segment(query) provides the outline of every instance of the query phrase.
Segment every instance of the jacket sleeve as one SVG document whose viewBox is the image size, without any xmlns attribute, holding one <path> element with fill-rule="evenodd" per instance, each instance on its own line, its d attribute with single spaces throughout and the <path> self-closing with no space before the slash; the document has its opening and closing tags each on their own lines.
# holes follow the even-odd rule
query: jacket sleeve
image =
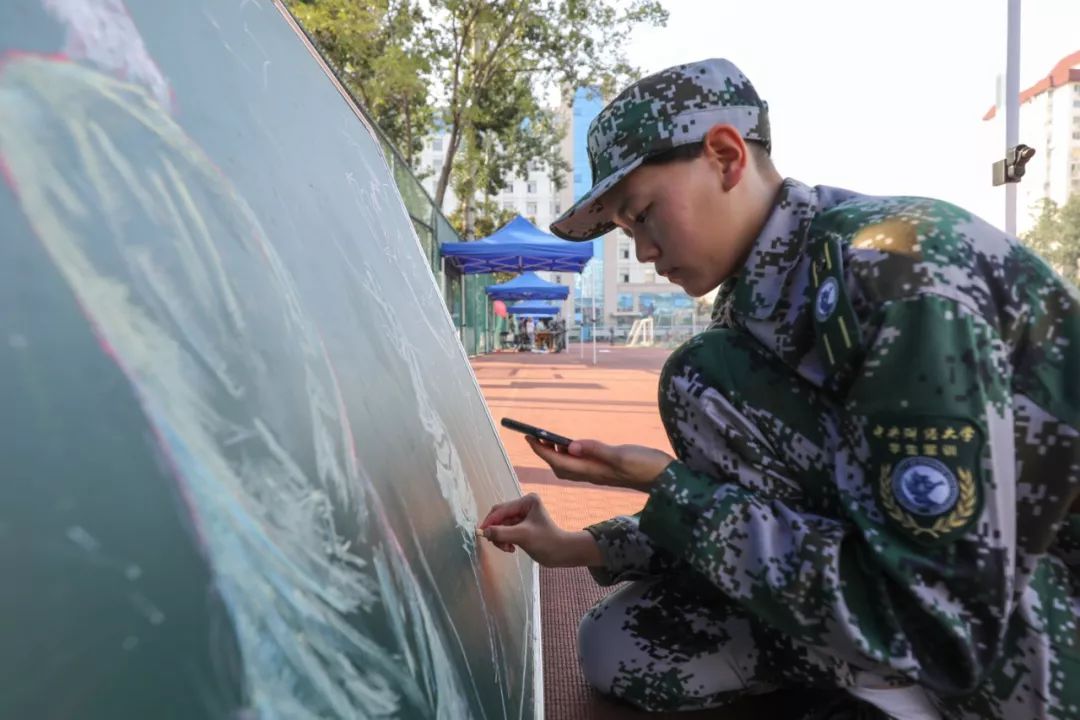
<svg viewBox="0 0 1080 720">
<path fill-rule="evenodd" d="M 1000 654 L 1009 615 L 1015 553 L 1015 474 L 1008 353 L 1002 340 L 984 320 L 952 300 L 924 296 L 885 305 L 864 336 L 870 338 L 865 358 L 832 422 L 836 446 L 834 484 L 843 512 L 828 518 L 797 510 L 792 504 L 758 495 L 735 477 L 717 478 L 698 473 L 676 461 L 660 476 L 641 515 L 640 527 L 658 546 L 692 566 L 761 619 L 795 639 L 865 667 L 883 663 L 945 694 L 974 689 Z"/>
<path fill-rule="evenodd" d="M 586 528 L 596 541 L 603 557 L 603 566 L 588 568 L 597 583 L 603 586 L 629 581 L 659 576 L 670 569 L 672 561 L 671 555 L 653 542 L 639 527 L 640 513 L 630 516 L 619 516 L 590 526 Z"/>
</svg>

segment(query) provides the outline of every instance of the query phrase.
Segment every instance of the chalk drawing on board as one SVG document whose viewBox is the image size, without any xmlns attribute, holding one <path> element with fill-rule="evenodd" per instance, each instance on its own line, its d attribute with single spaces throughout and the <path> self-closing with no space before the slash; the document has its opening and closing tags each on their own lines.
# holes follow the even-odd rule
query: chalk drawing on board
<svg viewBox="0 0 1080 720">
<path fill-rule="evenodd" d="M 392 188 L 379 180 L 381 175 L 367 164 L 367 158 L 361 154 L 361 162 L 365 164 L 370 182 L 362 186 L 353 173 L 346 173 L 345 180 L 354 193 L 356 213 L 367 221 L 363 224 L 371 230 L 370 240 L 376 243 L 384 255 L 396 265 L 408 265 L 413 271 L 395 279 L 408 286 L 418 308 L 426 310 L 412 319 L 427 324 L 447 357 L 460 356 L 465 359 L 463 349 L 455 336 L 444 331 L 453 325 L 449 313 L 430 276 L 427 265 L 417 265 L 417 259 L 423 259 L 424 252 L 418 238 L 412 233 L 412 243 L 417 251 L 409 254 L 407 258 L 401 256 L 401 238 L 392 236 L 380 218 L 390 211 L 407 218 L 408 212 Z M 339 245 L 342 260 L 354 272 L 359 283 L 384 310 L 378 317 L 383 330 L 382 336 L 390 338 L 413 377 L 422 418 L 432 417 L 415 351 L 400 334 L 402 319 L 384 299 L 385 295 L 370 269 L 362 273 L 352 265 Z M 463 475 L 452 470 L 460 465 L 459 456 L 451 441 L 451 464 L 440 463 L 438 478 L 444 497 L 455 508 L 465 493 L 471 491 Z M 471 530 L 476 524 L 470 513 L 458 512 L 458 523 L 464 534 L 463 544 L 473 556 L 474 575 L 481 603 L 485 602 L 481 575 L 475 556 L 475 542 Z M 530 666 L 529 651 L 537 630 L 529 620 L 523 628 L 522 686 Z M 533 607 L 536 599 L 530 596 L 528 588 L 535 585 L 535 575 L 518 566 L 523 606 Z M 427 426 L 436 428 L 433 438 L 437 447 L 443 447 L 448 436 L 441 420 L 436 415 L 436 421 Z M 492 657 L 506 657 L 501 642 L 493 626 L 489 624 Z M 344 128 L 340 133 L 352 147 L 359 148 L 359 142 Z M 490 413 L 482 402 L 474 411 L 490 420 Z M 523 718 L 525 711 L 523 693 L 517 715 Z M 480 394 L 475 378 L 470 378 L 477 398 Z M 483 607 L 485 616 L 492 617 L 485 603 Z M 495 663 L 497 678 L 502 663 Z M 339 88 L 348 101 L 352 100 L 343 89 Z M 475 500 L 469 506 L 475 513 Z M 463 401 L 469 395 L 462 392 Z"/>
<path fill-rule="evenodd" d="M 339 132 L 349 146 L 357 150 L 356 160 L 363 165 L 367 182 L 359 183 L 354 172 L 345 173 L 344 179 L 354 194 L 358 225 L 368 231 L 365 240 L 376 244 L 391 265 L 410 270 L 394 277 L 395 284 L 407 286 L 414 301 L 413 310 L 405 319 L 385 300 L 386 294 L 368 267 L 362 272 L 354 266 L 335 236 L 327 236 L 324 240 L 337 245 L 343 265 L 350 268 L 358 285 L 369 290 L 370 300 L 383 309 L 375 316 L 385 343 L 398 351 L 402 365 L 408 368 L 420 416 L 438 452 L 435 457 L 436 478 L 462 533 L 462 544 L 473 559 L 473 573 L 484 616 L 490 618 L 475 553 L 476 547 L 472 531 L 476 517 L 476 504 L 469 483 L 461 470 L 460 456 L 441 418 L 430 401 L 416 351 L 401 332 L 405 322 L 421 322 L 429 328 L 428 340 L 438 343 L 444 357 L 458 357 L 467 361 L 442 298 L 439 294 L 401 197 L 389 180 L 388 168 L 371 166 L 363 145 L 352 134 L 352 127 L 342 127 Z M 521 687 L 531 667 L 530 649 L 536 628 L 528 617 L 522 629 Z M 535 600 L 528 590 L 535 586 L 534 575 L 520 563 L 517 567 L 522 606 L 533 607 Z M 326 66 L 303 32 L 280 3 L 274 3 L 321 65 Z M 493 658 L 505 658 L 505 653 L 493 625 L 489 622 L 488 630 Z M 481 398 L 474 376 L 468 374 L 469 385 L 460 396 L 462 403 Z M 385 222 L 389 215 L 399 215 L 408 231 L 408 239 L 391 230 L 392 224 Z M 444 605 L 424 557 L 422 545 L 418 541 L 417 552 L 431 580 L 434 593 Z M 476 403 L 471 412 L 491 419 L 486 406 L 481 401 Z M 347 103 L 352 104 L 352 97 L 335 80 L 335 85 Z M 500 680 L 502 663 L 495 662 L 496 679 Z M 367 125 L 366 117 L 354 108 L 358 119 Z M 215 21 L 215 30 L 223 36 L 224 28 Z M 499 449 L 508 467 L 509 460 L 500 444 Z M 523 692 L 519 714 L 525 713 Z M 250 32 L 245 22 L 243 31 Z"/>
<path fill-rule="evenodd" d="M 263 89 L 268 91 L 270 83 L 270 69 L 272 65 L 269 54 L 256 35 L 251 30 L 246 22 L 242 24 L 245 41 L 258 50 L 259 57 L 254 59 L 256 64 L 255 67 L 244 58 L 245 48 L 238 49 L 227 39 L 225 31 L 218 19 L 204 7 L 201 12 L 214 29 L 217 34 L 222 45 L 248 72 L 261 78 Z M 246 0 L 239 5 L 242 12 L 249 4 L 253 5 L 257 10 L 262 11 L 262 6 L 251 0 Z M 257 72 L 256 66 L 260 68 Z"/>
<path fill-rule="evenodd" d="M 27 57 L 8 60 L 0 70 L 0 125 L 0 151 L 28 219 L 82 305 L 102 344 L 123 368 L 172 463 L 236 627 L 244 657 L 250 705 L 263 717 L 390 716 L 409 706 L 442 718 L 470 717 L 467 688 L 449 660 L 447 644 L 420 585 L 358 459 L 332 367 L 286 271 L 246 203 L 149 95 L 79 65 Z M 248 416 L 239 401 L 266 400 L 283 383 L 308 389 L 308 438 L 282 436 L 269 418 Z M 360 530 L 372 551 L 361 558 L 338 532 L 334 506 L 350 508 L 367 523 Z M 371 612 L 393 628 L 396 647 L 388 648 L 359 633 L 345 618 Z M 265 335 L 288 338 L 276 351 L 277 370 L 294 374 L 291 383 L 267 375 L 256 338 Z M 98 224 L 114 227 L 112 247 L 86 244 Z M 143 244 L 137 234 L 149 226 L 171 234 L 171 243 Z M 307 475 L 294 453 L 313 453 L 318 473 Z M 143 614 L 167 624 L 142 597 L 135 602 Z M 78 162 L 60 162 L 56 149 L 73 150 Z M 134 162 L 125 148 L 154 149 Z M 452 454 L 446 449 L 441 457 L 452 474 Z"/>
<path fill-rule="evenodd" d="M 116 77 L 145 86 L 164 107 L 173 108 L 172 93 L 168 82 L 148 52 L 140 35 L 122 0 L 43 0 L 44 8 L 67 28 L 67 33 L 62 52 L 72 59 L 88 61 Z"/>
<path fill-rule="evenodd" d="M 517 488 L 401 198 L 379 156 L 379 145 L 345 109 L 278 15 L 253 2 L 202 0 L 200 13 L 147 0 L 122 2 L 57 0 L 48 12 L 63 23 L 73 63 L 17 54 L 26 36 L 45 53 L 57 37 L 36 19 L 23 37 L 0 22 L 0 46 L 10 53 L 0 73 L 0 116 L 25 113 L 0 142 L 14 195 L 0 197 L 18 212 L 15 241 L 32 251 L 55 289 L 64 277 L 102 345 L 96 373 L 110 356 L 137 393 L 142 417 L 125 387 L 115 408 L 130 428 L 163 449 L 148 491 L 188 519 L 195 539 L 167 536 L 211 561 L 191 576 L 214 597 L 207 642 L 223 647 L 198 666 L 233 689 L 221 695 L 246 718 L 278 700 L 295 715 L 450 717 L 531 715 L 539 705 L 534 574 L 527 562 L 479 548 L 467 531 L 480 505 L 504 499 Z M 103 518 L 77 514 L 57 531 L 56 551 L 121 580 L 116 619 L 142 622 L 140 630 L 115 632 L 104 646 L 148 657 L 164 632 L 175 639 L 180 613 L 146 583 L 135 589 L 149 556 L 89 551 L 70 538 L 70 527 L 87 527 L 73 536 L 91 548 Z M 98 33 L 120 53 L 87 54 L 72 37 L 90 37 L 95 16 L 117 26 Z M 161 122 L 175 91 L 185 105 L 184 130 Z M 12 325 L 5 345 L 34 351 L 37 336 Z M 141 50 L 168 90 L 123 57 L 134 48 Z M 13 0 L 18 23 L 39 0 Z M 401 345 L 381 330 L 386 322 L 406 331 Z M 37 146 L 20 148 L 21 135 L 41 131 Z M 268 93 L 270 49 L 274 50 L 274 93 Z M 137 37 L 132 17 L 149 32 L 147 44 Z M 272 609 L 253 607 L 255 596 L 271 599 Z M 333 260 L 339 254 L 355 264 L 349 271 Z M 426 511 L 414 517 L 407 508 L 420 502 Z M 225 655 L 238 661 L 213 672 Z M 47 88 L 60 75 L 60 93 Z M 61 290 L 59 309 L 72 299 Z M 322 693 L 326 681 L 341 692 Z M 115 524 L 128 528 L 122 509 Z"/>
</svg>

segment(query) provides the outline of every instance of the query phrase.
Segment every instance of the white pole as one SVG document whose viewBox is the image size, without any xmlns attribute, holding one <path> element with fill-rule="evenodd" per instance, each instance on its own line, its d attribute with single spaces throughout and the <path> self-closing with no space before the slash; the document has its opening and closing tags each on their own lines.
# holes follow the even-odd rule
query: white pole
<svg viewBox="0 0 1080 720">
<path fill-rule="evenodd" d="M 584 361 L 584 340 L 583 333 L 585 324 L 584 307 L 584 302 L 582 302 L 582 307 L 577 308 L 582 318 L 581 322 L 579 324 L 579 347 L 581 360 Z M 586 286 L 585 284 L 587 275 L 586 274 L 587 268 L 583 269 L 581 281 L 582 283 L 582 301 L 584 301 Z"/>
<path fill-rule="evenodd" d="M 591 313 L 592 327 L 591 337 L 592 343 L 593 365 L 597 364 L 596 330 L 596 312 L 595 293 L 592 294 L 592 309 Z"/>
<path fill-rule="evenodd" d="M 1019 80 L 1020 50 L 1021 0 L 1008 0 L 1007 60 L 1006 71 L 1005 107 L 1006 151 L 1018 145 L 1019 117 Z M 1017 211 L 1017 183 L 1006 183 L 1006 231 L 1012 235 L 1016 235 Z"/>
<path fill-rule="evenodd" d="M 460 331 L 462 344 L 465 345 L 466 329 L 466 304 L 465 281 L 466 276 L 463 272 L 460 279 L 460 317 L 461 329 Z M 466 352 L 468 353 L 468 348 L 466 348 Z"/>
</svg>

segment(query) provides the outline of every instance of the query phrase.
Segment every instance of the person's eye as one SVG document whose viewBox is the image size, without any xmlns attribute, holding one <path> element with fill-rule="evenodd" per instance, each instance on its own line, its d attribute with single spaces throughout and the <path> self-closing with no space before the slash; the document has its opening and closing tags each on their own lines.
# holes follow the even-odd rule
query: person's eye
<svg viewBox="0 0 1080 720">
<path fill-rule="evenodd" d="M 634 221 L 637 225 L 645 222 L 648 216 L 648 213 L 651 207 L 652 206 L 648 206 L 634 217 Z"/>
</svg>

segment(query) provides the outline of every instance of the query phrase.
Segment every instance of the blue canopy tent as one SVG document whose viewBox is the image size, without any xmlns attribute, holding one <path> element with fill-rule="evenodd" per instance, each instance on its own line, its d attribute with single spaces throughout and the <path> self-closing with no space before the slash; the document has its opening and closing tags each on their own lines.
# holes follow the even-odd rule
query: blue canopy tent
<svg viewBox="0 0 1080 720">
<path fill-rule="evenodd" d="M 495 285 L 486 286 L 485 291 L 492 299 L 501 300 L 565 300 L 568 296 L 570 290 L 567 286 L 544 280 L 532 272 L 526 272 L 508 281 Z"/>
<path fill-rule="evenodd" d="M 442 257 L 457 267 L 463 274 L 475 274 L 497 272 L 519 272 L 541 270 L 565 272 L 581 272 L 593 255 L 592 242 L 573 242 L 561 240 L 541 230 L 523 217 L 519 215 L 490 236 L 471 242 L 446 243 L 441 246 Z"/>
<path fill-rule="evenodd" d="M 508 312 L 513 315 L 517 315 L 529 317 L 550 316 L 555 316 L 559 311 L 558 307 L 542 301 L 523 301 L 507 307 Z"/>
</svg>

